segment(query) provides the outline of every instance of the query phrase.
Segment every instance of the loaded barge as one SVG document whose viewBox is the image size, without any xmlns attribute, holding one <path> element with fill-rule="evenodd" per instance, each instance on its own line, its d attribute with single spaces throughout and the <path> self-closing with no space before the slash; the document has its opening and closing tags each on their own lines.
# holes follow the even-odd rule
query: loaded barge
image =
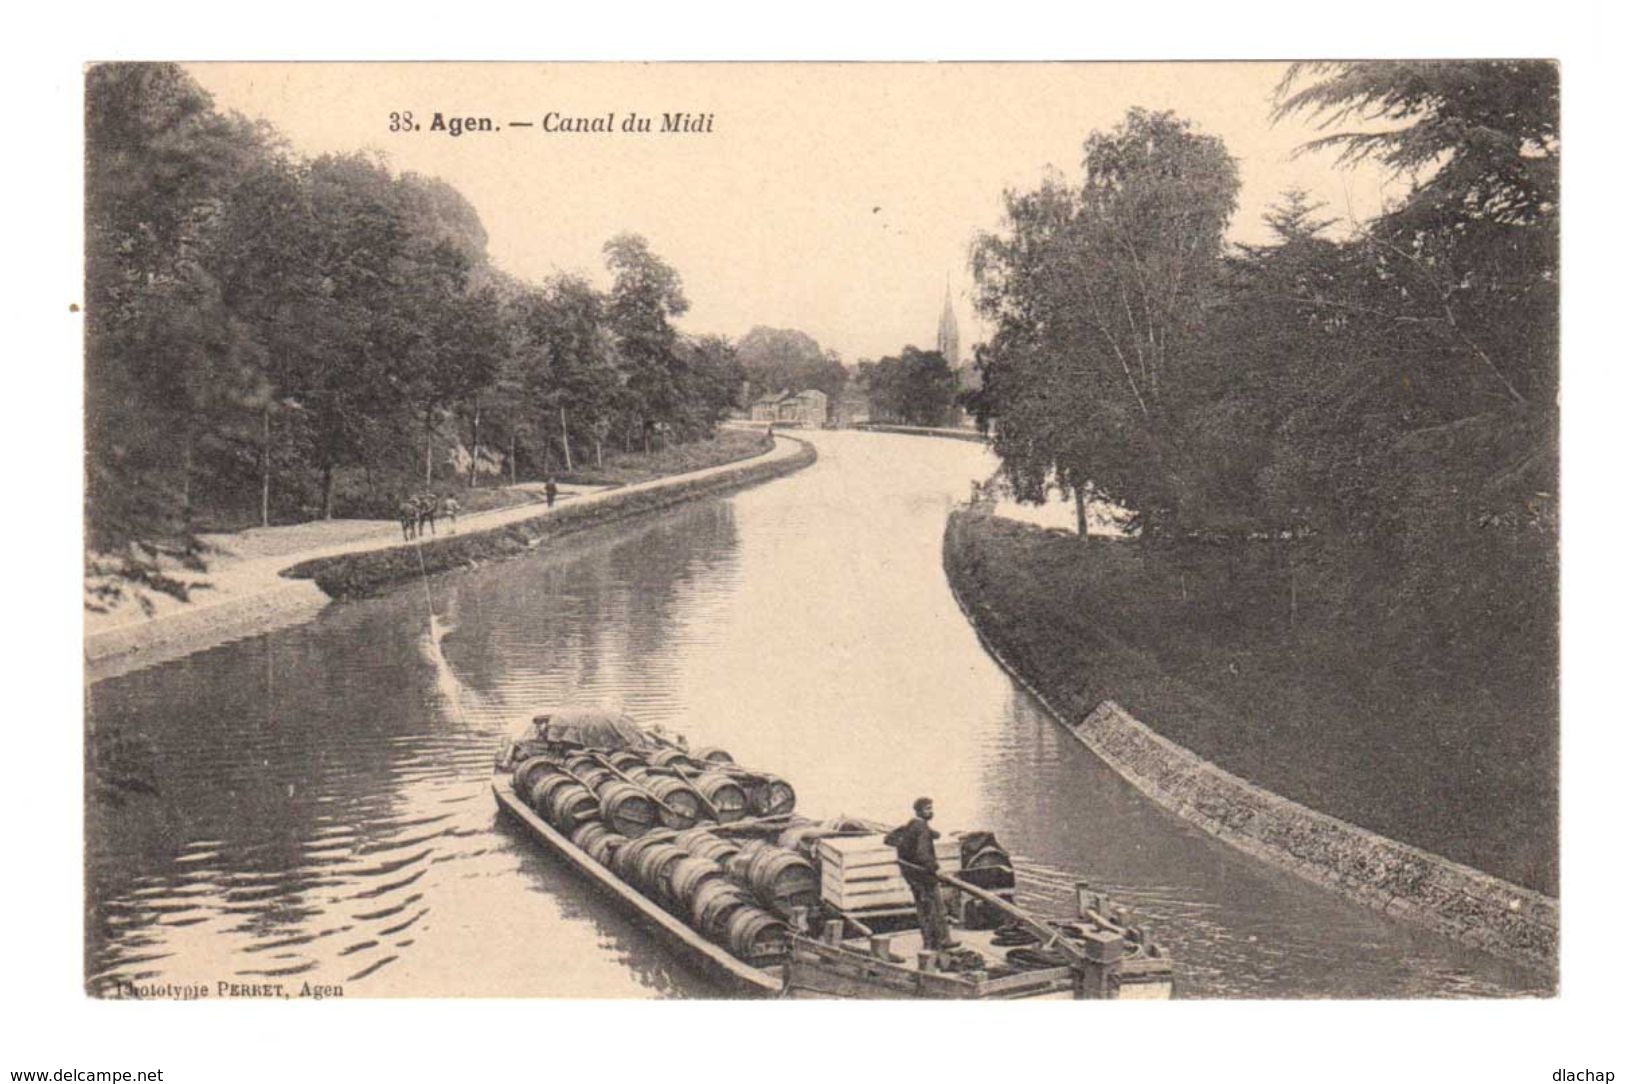
<svg viewBox="0 0 1625 1084">
<path fill-rule="evenodd" d="M 492 785 L 500 810 L 728 993 L 740 996 L 979 999 L 1080 998 L 1166 999 L 1173 994 L 1173 968 L 1166 954 L 1111 903 L 1079 884 L 1077 918 L 1061 920 L 1033 914 L 1015 904 L 1016 868 L 990 832 L 947 833 L 937 842 L 938 878 L 950 920 L 950 948 L 925 949 L 911 893 L 882 824 L 849 818 L 820 822 L 796 814 L 794 789 L 783 778 L 739 766 L 721 749 L 698 749 L 616 712 L 570 708 L 536 716 L 498 753 Z"/>
</svg>

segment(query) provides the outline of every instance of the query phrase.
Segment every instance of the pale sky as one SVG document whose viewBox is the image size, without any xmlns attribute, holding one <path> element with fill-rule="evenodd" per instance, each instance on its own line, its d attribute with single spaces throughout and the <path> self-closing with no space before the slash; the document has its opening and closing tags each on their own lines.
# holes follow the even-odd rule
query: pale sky
<svg viewBox="0 0 1625 1084">
<path fill-rule="evenodd" d="M 691 304 L 683 329 L 738 337 L 757 324 L 802 329 L 850 362 L 896 353 L 904 344 L 931 347 L 948 276 L 966 350 L 984 334 L 970 308 L 967 251 L 977 232 L 998 228 L 1004 188 L 1034 186 L 1050 166 L 1076 182 L 1086 134 L 1115 125 L 1130 106 L 1173 110 L 1223 141 L 1239 162 L 1243 186 L 1229 236 L 1240 241 L 1264 240 L 1262 214 L 1284 189 L 1297 185 L 1329 204 L 1327 214 L 1369 216 L 1404 186 L 1375 170 L 1341 171 L 1325 153 L 1291 159 L 1292 150 L 1316 133 L 1302 121 L 1269 124 L 1270 96 L 1286 65 L 1233 63 L 1133 64 L 192 64 L 188 67 L 222 107 L 271 121 L 301 154 L 381 149 L 395 168 L 439 176 L 460 190 L 482 215 L 494 263 L 521 278 L 538 281 L 557 271 L 577 271 L 605 284 L 600 247 L 619 231 L 640 232 L 681 275 Z M 654 119 L 650 134 L 548 134 L 542 126 L 548 113 L 590 118 L 613 112 L 617 130 L 630 112 Z M 452 137 L 429 130 L 434 114 L 490 117 L 503 130 Z M 714 114 L 709 134 L 660 134 L 660 113 Z M 402 135 L 388 131 L 390 112 L 409 110 L 423 130 Z"/>
</svg>

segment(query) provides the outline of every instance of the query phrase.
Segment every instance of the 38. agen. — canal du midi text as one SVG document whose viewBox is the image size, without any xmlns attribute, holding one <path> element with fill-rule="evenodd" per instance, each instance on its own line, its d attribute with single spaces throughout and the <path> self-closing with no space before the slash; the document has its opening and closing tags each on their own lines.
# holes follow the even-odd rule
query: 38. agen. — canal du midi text
<svg viewBox="0 0 1625 1084">
<path fill-rule="evenodd" d="M 550 110 L 538 120 L 501 120 L 489 115 L 401 110 L 388 113 L 387 130 L 392 133 L 407 135 L 423 133 L 455 137 L 498 133 L 509 130 L 547 134 L 595 135 L 661 135 L 705 135 L 715 132 L 716 113 L 687 111 L 646 113 L 613 111 L 580 115 Z"/>
</svg>

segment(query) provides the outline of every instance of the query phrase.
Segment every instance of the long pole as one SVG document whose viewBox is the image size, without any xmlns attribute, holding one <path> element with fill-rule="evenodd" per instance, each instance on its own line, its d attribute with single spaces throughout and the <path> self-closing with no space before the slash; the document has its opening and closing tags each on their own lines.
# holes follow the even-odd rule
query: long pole
<svg viewBox="0 0 1625 1084">
<path fill-rule="evenodd" d="M 724 819 L 720 810 L 694 781 L 677 765 L 673 764 L 669 766 L 683 782 L 689 786 L 719 823 Z"/>
<path fill-rule="evenodd" d="M 687 815 L 671 806 L 637 780 L 632 778 L 615 766 L 605 757 L 596 753 L 591 754 L 595 761 L 615 775 L 624 782 L 638 789 L 656 805 L 667 812 L 679 817 L 683 817 Z"/>
<path fill-rule="evenodd" d="M 269 527 L 269 512 L 271 453 L 270 435 L 271 407 L 268 399 L 262 414 L 262 468 L 261 523 L 262 527 Z"/>
<path fill-rule="evenodd" d="M 899 864 L 904 868 L 932 875 L 938 880 L 990 905 L 1046 939 L 1043 949 L 1055 948 L 1079 966 L 1094 963 L 1068 941 L 1061 932 L 1044 920 L 979 887 L 937 870 L 928 870 L 923 867 L 899 859 Z"/>
</svg>

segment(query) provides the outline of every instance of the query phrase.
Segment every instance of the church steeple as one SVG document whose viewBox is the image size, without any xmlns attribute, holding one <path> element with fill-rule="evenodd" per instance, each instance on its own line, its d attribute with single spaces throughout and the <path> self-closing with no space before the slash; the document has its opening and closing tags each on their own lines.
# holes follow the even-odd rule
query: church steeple
<svg viewBox="0 0 1625 1084">
<path fill-rule="evenodd" d="M 952 306 L 951 285 L 945 280 L 944 306 L 938 323 L 936 346 L 938 352 L 942 354 L 951 369 L 957 370 L 959 366 L 959 352 L 960 344 L 957 320 Z"/>
</svg>

